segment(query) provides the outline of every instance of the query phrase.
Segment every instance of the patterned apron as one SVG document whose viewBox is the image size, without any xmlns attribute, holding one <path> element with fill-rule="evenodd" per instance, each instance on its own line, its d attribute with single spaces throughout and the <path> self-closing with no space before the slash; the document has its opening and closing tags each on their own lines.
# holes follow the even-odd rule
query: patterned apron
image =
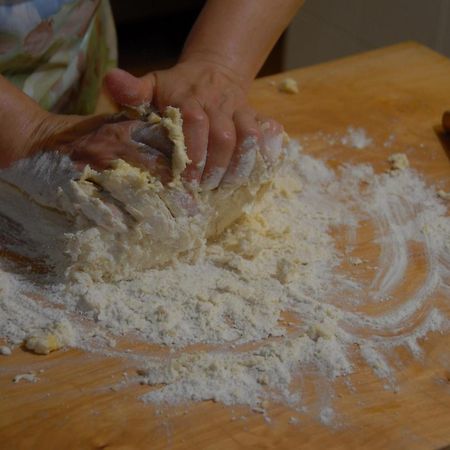
<svg viewBox="0 0 450 450">
<path fill-rule="evenodd" d="M 116 66 L 117 60 L 116 38 L 113 18 L 108 0 L 0 0 L 0 73 L 40 104 L 45 110 L 63 113 L 88 114 L 94 111 L 101 88 L 102 79 L 107 70 Z"/>
</svg>

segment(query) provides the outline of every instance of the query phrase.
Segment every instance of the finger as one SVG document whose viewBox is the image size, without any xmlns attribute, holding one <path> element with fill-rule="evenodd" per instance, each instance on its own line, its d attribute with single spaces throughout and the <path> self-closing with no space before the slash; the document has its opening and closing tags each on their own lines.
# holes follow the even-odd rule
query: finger
<svg viewBox="0 0 450 450">
<path fill-rule="evenodd" d="M 211 190 L 217 188 L 222 180 L 225 173 L 231 160 L 236 143 L 236 132 L 234 124 L 230 116 L 220 111 L 215 111 L 209 115 L 210 124 L 207 159 L 204 171 L 202 177 L 201 185 L 204 190 Z"/>
<path fill-rule="evenodd" d="M 137 126 L 131 133 L 131 137 L 135 142 L 141 143 L 158 150 L 159 151 L 169 158 L 170 158 L 173 149 L 173 145 L 167 134 L 167 130 L 160 124 L 147 124 L 143 123 L 141 126 Z"/>
<path fill-rule="evenodd" d="M 132 165 L 146 170 L 154 177 L 160 180 L 164 184 L 169 184 L 172 180 L 172 174 L 170 161 L 160 153 L 155 151 L 149 147 L 142 149 L 142 147 L 138 149 L 132 150 L 128 147 L 127 147 L 124 154 L 121 155 L 121 159 L 123 159 Z"/>
<path fill-rule="evenodd" d="M 129 121 L 111 125 L 107 125 L 103 127 L 95 133 L 72 143 L 67 146 L 73 160 L 83 162 L 88 161 L 94 168 L 103 169 L 110 167 L 112 160 L 122 159 L 133 165 L 141 167 L 149 171 L 151 175 L 160 179 L 164 182 L 168 182 L 171 178 L 170 159 L 154 148 L 143 144 L 134 142 L 131 138 L 137 127 L 141 127 L 141 122 L 135 121 Z"/>
<path fill-rule="evenodd" d="M 256 154 L 259 148 L 261 137 L 261 133 L 256 120 L 255 113 L 249 109 L 235 111 L 234 122 L 237 136 L 236 147 L 229 166 L 221 184 L 236 185 L 240 185 L 246 182 L 254 167 L 256 159 Z"/>
<path fill-rule="evenodd" d="M 199 183 L 205 166 L 208 145 L 209 125 L 208 117 L 200 104 L 197 101 L 193 100 L 186 103 L 180 107 L 183 119 L 183 130 L 187 154 L 191 162 L 184 171 L 183 176 L 185 180 L 190 182 Z"/>
<path fill-rule="evenodd" d="M 158 179 L 164 184 L 166 184 L 172 181 L 172 176 L 170 163 L 169 159 L 154 149 L 150 147 L 140 144 L 128 144 L 124 143 L 120 145 L 118 144 L 114 150 L 114 153 L 106 156 L 100 154 L 98 158 L 93 158 L 95 166 L 104 169 L 111 166 L 112 161 L 119 159 L 121 159 L 132 165 L 143 169 L 149 172 L 150 175 Z"/>
<path fill-rule="evenodd" d="M 283 127 L 279 123 L 272 119 L 268 119 L 260 123 L 261 137 L 261 144 L 260 148 L 261 154 L 265 162 L 270 165 L 274 164 L 280 157 L 283 147 Z"/>
<path fill-rule="evenodd" d="M 119 69 L 112 69 L 105 75 L 104 84 L 110 93 L 115 102 L 121 105 L 134 106 L 138 106 L 144 103 L 149 103 L 152 101 L 153 93 L 153 89 L 155 84 L 153 74 L 140 78 L 138 78 L 123 70 Z"/>
</svg>

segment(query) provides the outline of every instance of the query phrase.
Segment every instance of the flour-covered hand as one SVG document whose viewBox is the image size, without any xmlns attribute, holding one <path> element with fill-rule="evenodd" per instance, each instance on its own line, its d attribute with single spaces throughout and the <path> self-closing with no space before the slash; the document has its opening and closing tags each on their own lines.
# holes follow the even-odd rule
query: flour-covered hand
<svg viewBox="0 0 450 450">
<path fill-rule="evenodd" d="M 105 84 L 116 101 L 121 105 L 134 106 L 151 103 L 160 110 L 164 110 L 168 105 L 180 108 L 183 118 L 183 129 L 188 156 L 191 161 L 183 174 L 185 181 L 200 182 L 203 189 L 209 190 L 218 187 L 228 172 L 241 165 L 247 166 L 241 173 L 248 172 L 251 149 L 260 144 L 261 132 L 256 119 L 256 113 L 248 105 L 246 99 L 247 86 L 239 77 L 230 70 L 217 64 L 196 61 L 192 62 L 182 62 L 167 70 L 153 72 L 141 78 L 136 78 L 123 70 L 115 69 L 109 72 L 105 79 Z"/>
</svg>

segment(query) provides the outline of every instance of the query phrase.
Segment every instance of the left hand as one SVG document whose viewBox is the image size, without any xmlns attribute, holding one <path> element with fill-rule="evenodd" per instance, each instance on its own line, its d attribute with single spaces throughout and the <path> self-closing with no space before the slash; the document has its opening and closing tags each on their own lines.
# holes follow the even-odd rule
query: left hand
<svg viewBox="0 0 450 450">
<path fill-rule="evenodd" d="M 187 167 L 183 176 L 187 181 L 201 183 L 202 189 L 211 190 L 219 186 L 224 177 L 230 180 L 230 172 L 239 172 L 240 166 L 246 165 L 245 171 L 249 172 L 247 152 L 261 142 L 261 131 L 256 119 L 256 113 L 248 105 L 246 99 L 247 84 L 229 69 L 214 63 L 202 61 L 184 61 L 167 70 L 152 72 L 141 78 L 137 78 L 120 69 L 114 69 L 107 74 L 105 83 L 114 100 L 121 105 L 132 106 L 153 103 L 160 111 L 169 105 L 180 108 L 183 118 L 183 128 L 188 155 L 192 163 Z"/>
</svg>

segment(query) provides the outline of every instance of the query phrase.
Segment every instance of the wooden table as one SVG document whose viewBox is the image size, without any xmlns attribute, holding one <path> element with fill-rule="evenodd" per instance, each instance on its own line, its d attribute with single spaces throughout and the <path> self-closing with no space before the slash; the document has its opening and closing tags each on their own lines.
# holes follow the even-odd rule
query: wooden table
<svg viewBox="0 0 450 450">
<path fill-rule="evenodd" d="M 137 384 L 116 393 L 106 386 L 121 380 L 124 369 L 132 375 L 134 368 L 126 368 L 121 360 L 86 354 L 75 350 L 38 357 L 16 348 L 12 357 L 0 357 L 0 448 L 5 450 L 28 449 L 215 449 L 362 449 L 438 449 L 450 445 L 450 335 L 434 334 L 422 343 L 426 356 L 420 361 L 412 359 L 406 350 L 400 348 L 395 355 L 405 368 L 397 375 L 400 389 L 397 393 L 383 389 L 383 383 L 363 364 L 350 379 L 356 390 L 350 393 L 341 379 L 337 381 L 334 405 L 340 416 L 339 424 L 332 427 L 324 426 L 312 417 L 295 426 L 288 423 L 290 412 L 279 405 L 271 408 L 272 424 L 267 424 L 261 415 L 250 413 L 244 408 L 229 408 L 208 402 L 192 406 L 188 414 L 175 409 L 166 417 L 155 416 L 153 407 L 141 403 L 136 398 L 149 389 Z M 412 42 L 317 66 L 258 80 L 251 91 L 251 100 L 256 108 L 280 121 L 291 135 L 313 135 L 319 130 L 329 133 L 343 133 L 348 125 L 362 126 L 378 142 L 384 142 L 392 131 L 396 132 L 395 150 L 407 149 L 413 167 L 421 171 L 429 182 L 446 180 L 446 187 L 450 189 L 450 168 L 449 157 L 435 131 L 443 111 L 450 107 L 450 60 Z M 378 171 L 386 169 L 386 158 L 393 150 L 380 147 L 359 152 L 337 147 L 329 148 L 318 140 L 312 142 L 304 151 L 326 158 L 332 165 L 344 161 L 372 163 Z M 279 81 L 288 75 L 299 81 L 300 94 L 292 95 L 279 93 L 271 81 Z M 15 374 L 45 368 L 38 383 L 12 384 L 11 379 Z M 441 300 L 441 309 L 450 312 L 449 298 Z M 249 417 L 244 421 L 231 419 L 244 413 Z M 418 262 L 417 273 L 423 270 Z"/>
</svg>

